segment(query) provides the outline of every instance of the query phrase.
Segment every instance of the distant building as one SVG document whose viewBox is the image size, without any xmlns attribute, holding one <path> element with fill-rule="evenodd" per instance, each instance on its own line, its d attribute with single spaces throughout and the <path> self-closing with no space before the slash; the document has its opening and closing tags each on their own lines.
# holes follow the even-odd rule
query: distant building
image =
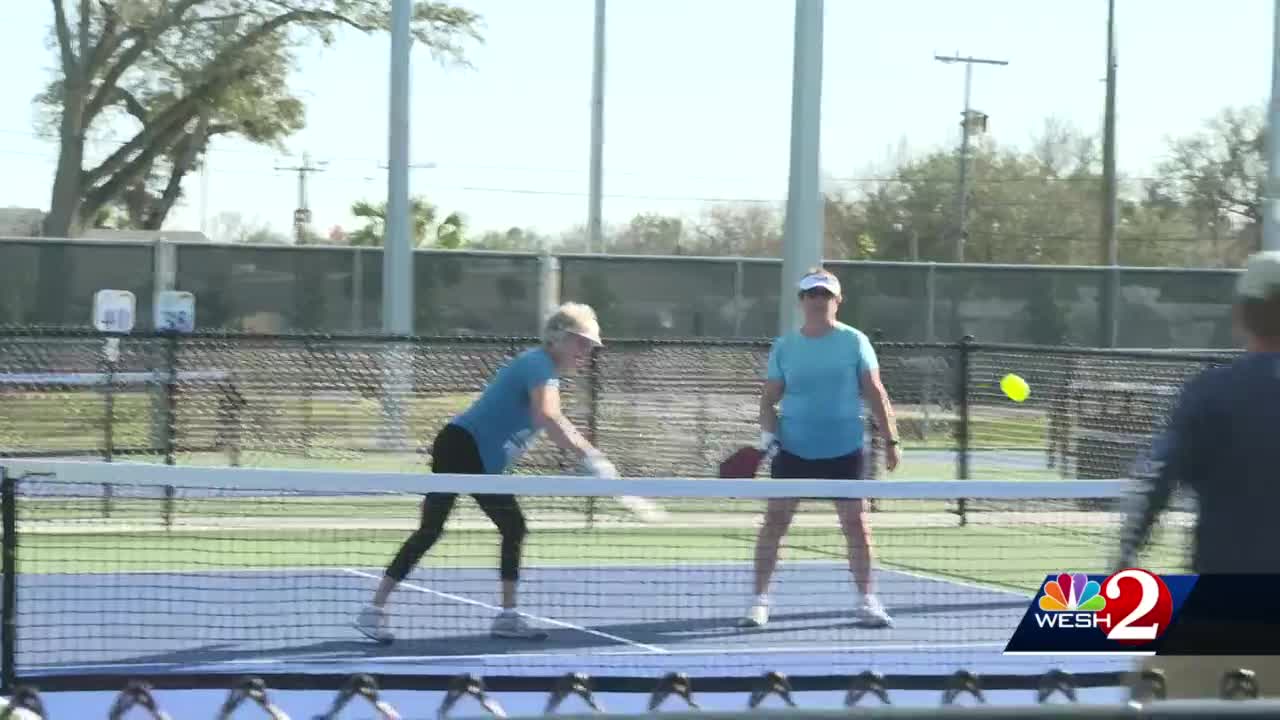
<svg viewBox="0 0 1280 720">
<path fill-rule="evenodd" d="M 11 207 L 7 208 L 0 208 L 0 237 L 34 237 L 39 235 L 44 216 L 44 212 L 38 209 Z"/>
<path fill-rule="evenodd" d="M 84 239 L 138 241 L 151 242 L 157 240 L 166 240 L 174 242 L 209 242 L 209 238 L 201 232 L 176 230 L 149 231 L 137 230 L 89 229 L 84 231 L 80 238 Z M 41 236 L 41 228 L 45 213 L 40 209 L 10 207 L 0 209 L 0 238 L 32 238 Z"/>
<path fill-rule="evenodd" d="M 196 231 L 182 231 L 166 230 L 156 231 L 134 230 L 88 229 L 80 236 L 85 239 L 137 241 L 150 241 L 163 240 L 174 242 L 209 242 L 209 238 L 203 233 Z"/>
</svg>

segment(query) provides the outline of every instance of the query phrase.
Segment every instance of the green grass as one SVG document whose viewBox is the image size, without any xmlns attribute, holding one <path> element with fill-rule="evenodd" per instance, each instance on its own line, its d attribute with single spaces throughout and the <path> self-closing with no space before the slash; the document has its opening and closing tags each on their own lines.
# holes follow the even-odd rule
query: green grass
<svg viewBox="0 0 1280 720">
<path fill-rule="evenodd" d="M 381 567 L 392 557 L 408 533 L 409 515 L 400 529 L 342 529 L 325 526 L 319 518 L 308 528 L 190 530 L 180 525 L 168 531 L 152 523 L 148 529 L 120 527 L 110 531 L 23 533 L 18 546 L 19 570 L 25 573 L 64 573 L 226 571 L 295 568 Z M 1061 571 L 1105 572 L 1117 542 L 1114 525 L 1072 525 L 1057 512 L 1029 519 L 972 512 L 968 526 L 960 526 L 958 516 L 940 513 L 955 506 L 943 501 L 897 502 L 889 511 L 871 514 L 877 562 L 880 566 L 963 583 L 1031 593 L 1046 574 Z M 651 527 L 586 526 L 584 515 L 574 527 L 539 527 L 540 512 L 530 511 L 532 532 L 525 546 L 526 566 L 566 565 L 613 568 L 667 566 L 704 562 L 735 562 L 750 566 L 760 504 L 742 501 L 732 506 L 741 520 L 726 528 L 657 526 Z M 472 508 L 461 514 L 472 523 L 450 529 L 423 562 L 427 566 L 495 567 L 500 539 Z M 831 525 L 794 527 L 784 543 L 783 560 L 844 562 L 844 541 L 833 521 Z M 1176 530 L 1162 529 L 1143 565 L 1157 569 L 1180 569 L 1187 538 Z M 362 507 L 352 514 L 369 520 L 406 509 L 398 507 Z M 930 522 L 901 521 L 900 513 L 931 511 Z M 187 524 L 198 522 L 195 517 L 179 516 Z"/>
<path fill-rule="evenodd" d="M 1048 419 L 1045 413 L 1018 409 L 979 406 L 971 408 L 969 426 L 970 448 L 974 450 L 1024 448 L 1045 448 L 1048 442 Z M 957 447 L 958 417 L 955 411 L 930 413 L 928 433 L 922 433 L 924 426 L 924 413 L 917 407 L 908 407 L 896 411 L 899 428 L 905 448 L 938 449 L 953 449 Z"/>
</svg>

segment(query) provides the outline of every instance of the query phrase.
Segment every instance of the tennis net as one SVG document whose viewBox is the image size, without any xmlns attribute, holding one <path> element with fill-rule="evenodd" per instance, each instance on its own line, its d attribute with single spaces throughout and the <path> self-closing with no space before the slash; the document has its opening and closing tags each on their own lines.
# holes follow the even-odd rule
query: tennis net
<svg viewBox="0 0 1280 720">
<path fill-rule="evenodd" d="M 701 679 L 703 688 L 729 687 L 767 672 L 784 672 L 798 688 L 848 688 L 848 678 L 869 670 L 886 676 L 890 687 L 938 688 L 959 669 L 982 675 L 985 687 L 1031 687 L 1051 668 L 1075 674 L 1082 684 L 1116 684 L 1127 659 L 1002 657 L 1002 650 L 1046 574 L 1060 571 L 1105 572 L 1117 549 L 1125 481 L 822 481 L 637 478 L 606 480 L 573 476 L 467 476 L 347 471 L 283 470 L 29 459 L 0 461 L 4 473 L 6 614 L 15 630 L 5 637 L 5 671 L 10 679 L 35 679 L 42 689 L 116 689 L 122 677 L 143 678 L 159 687 L 226 686 L 228 675 L 254 674 L 276 687 L 340 685 L 352 671 L 377 673 L 384 688 L 444 687 L 461 673 L 483 676 L 492 689 L 543 689 L 564 673 L 586 672 L 601 690 L 651 691 L 655 679 L 673 671 Z M 488 627 L 499 609 L 498 533 L 469 497 L 461 497 L 441 539 L 391 598 L 393 645 L 376 645 L 353 629 L 356 614 L 370 599 L 388 562 L 413 529 L 424 492 L 517 494 L 530 529 L 523 551 L 519 609 L 549 636 L 541 642 L 492 638 Z M 893 628 L 866 628 L 852 614 L 856 596 L 835 506 L 827 500 L 803 500 L 783 544 L 771 592 L 773 617 L 763 628 L 738 627 L 752 600 L 752 561 L 766 500 L 778 498 L 870 498 L 875 590 L 894 620 Z M 1166 515 L 1142 566 L 1161 572 L 1183 571 L 1190 508 L 1182 506 Z M 619 496 L 649 497 L 662 513 L 638 513 Z"/>
</svg>

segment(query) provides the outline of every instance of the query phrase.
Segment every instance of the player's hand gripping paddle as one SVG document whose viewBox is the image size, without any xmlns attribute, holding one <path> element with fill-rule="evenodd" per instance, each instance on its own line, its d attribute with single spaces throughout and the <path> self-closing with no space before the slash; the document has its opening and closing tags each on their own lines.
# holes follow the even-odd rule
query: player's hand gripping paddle
<svg viewBox="0 0 1280 720">
<path fill-rule="evenodd" d="M 754 478 L 759 467 L 764 457 L 764 453 L 758 448 L 749 446 L 740 448 L 719 464 L 719 478 L 724 479 L 745 479 Z"/>
<path fill-rule="evenodd" d="M 723 479 L 747 479 L 754 478 L 762 462 L 772 457 L 777 451 L 777 442 L 773 433 L 762 432 L 760 445 L 753 447 L 741 447 L 720 463 L 719 472 L 719 477 Z"/>
</svg>

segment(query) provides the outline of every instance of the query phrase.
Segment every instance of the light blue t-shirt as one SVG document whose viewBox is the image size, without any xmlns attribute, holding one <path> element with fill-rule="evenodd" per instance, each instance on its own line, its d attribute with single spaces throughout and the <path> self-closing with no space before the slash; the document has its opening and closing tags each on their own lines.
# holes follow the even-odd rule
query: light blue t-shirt
<svg viewBox="0 0 1280 720">
<path fill-rule="evenodd" d="M 768 361 L 767 378 L 784 382 L 779 415 L 778 439 L 782 450 L 806 459 L 820 459 L 844 456 L 861 449 L 864 443 L 864 433 L 861 373 L 878 368 L 878 361 L 871 343 L 865 334 L 845 324 L 837 323 L 834 329 L 820 337 L 808 337 L 794 331 L 774 341 Z"/>
<path fill-rule="evenodd" d="M 559 378 L 554 362 L 545 349 L 539 347 L 522 352 L 494 376 L 481 395 L 468 409 L 453 419 L 453 423 L 469 431 L 475 439 L 487 474 L 501 474 L 517 461 L 532 444 L 538 431 L 534 424 L 531 409 L 530 392 L 537 387 L 548 385 L 559 388 Z"/>
</svg>

